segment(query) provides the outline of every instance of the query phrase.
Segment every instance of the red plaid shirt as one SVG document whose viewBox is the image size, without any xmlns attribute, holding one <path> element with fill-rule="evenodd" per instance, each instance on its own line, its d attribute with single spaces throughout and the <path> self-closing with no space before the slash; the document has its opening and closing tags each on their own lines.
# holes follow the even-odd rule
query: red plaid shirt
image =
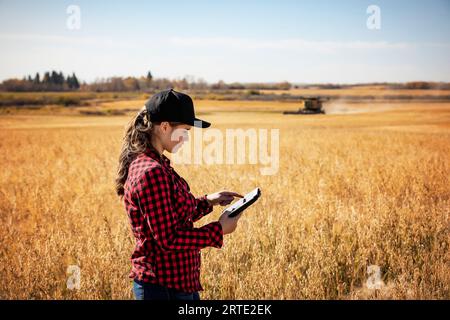
<svg viewBox="0 0 450 320">
<path fill-rule="evenodd" d="M 135 248 L 131 258 L 132 266 L 130 277 L 149 283 L 154 283 L 186 292 L 193 292 L 203 290 L 200 281 L 201 249 L 207 247 L 222 247 L 223 241 L 223 233 L 220 223 L 216 221 L 199 228 L 194 228 L 193 223 L 213 210 L 212 206 L 207 201 L 205 196 L 196 198 L 191 194 L 188 183 L 176 173 L 170 165 L 170 160 L 164 155 L 160 156 L 156 151 L 149 149 L 144 153 L 140 154 L 130 165 L 127 180 L 124 187 L 124 201 L 136 242 Z"/>
</svg>

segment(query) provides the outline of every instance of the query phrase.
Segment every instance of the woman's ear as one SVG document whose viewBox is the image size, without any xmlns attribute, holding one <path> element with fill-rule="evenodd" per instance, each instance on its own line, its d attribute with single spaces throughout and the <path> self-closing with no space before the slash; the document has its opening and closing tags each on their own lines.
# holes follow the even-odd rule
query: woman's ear
<svg viewBox="0 0 450 320">
<path fill-rule="evenodd" d="M 160 123 L 160 130 L 164 133 L 165 133 L 169 130 L 170 126 L 169 122 L 164 121 Z"/>
</svg>

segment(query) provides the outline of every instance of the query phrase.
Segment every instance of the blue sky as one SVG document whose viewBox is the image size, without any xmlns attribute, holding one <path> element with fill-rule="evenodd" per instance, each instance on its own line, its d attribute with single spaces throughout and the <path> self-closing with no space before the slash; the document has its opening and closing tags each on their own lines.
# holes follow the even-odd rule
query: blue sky
<svg viewBox="0 0 450 320">
<path fill-rule="evenodd" d="M 398 82 L 418 80 L 437 81 L 450 81 L 450 0 L 408 1 L 399 0 L 381 1 L 370 0 L 314 1 L 161 1 L 38 1 L 0 0 L 0 80 L 53 69 L 66 73 L 74 72 L 83 80 L 89 81 L 110 76 L 144 75 L 149 70 L 157 77 L 181 78 L 187 76 L 213 81 L 271 82 L 284 80 L 299 83 L 327 82 L 346 83 L 385 81 Z M 66 26 L 69 15 L 66 11 L 69 5 L 78 5 L 81 13 L 81 29 L 71 30 Z M 366 12 L 368 5 L 376 5 L 380 8 L 381 22 L 379 30 L 370 30 L 365 24 L 370 15 Z"/>
</svg>

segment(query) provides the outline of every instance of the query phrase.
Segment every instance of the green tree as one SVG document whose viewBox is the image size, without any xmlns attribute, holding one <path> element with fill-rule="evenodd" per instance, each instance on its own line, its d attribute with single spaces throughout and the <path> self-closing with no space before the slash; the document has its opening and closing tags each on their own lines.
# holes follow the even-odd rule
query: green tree
<svg viewBox="0 0 450 320">
<path fill-rule="evenodd" d="M 36 73 L 34 80 L 34 84 L 38 84 L 36 85 L 40 84 L 40 77 L 39 73 Z"/>
<path fill-rule="evenodd" d="M 51 83 L 50 77 L 50 73 L 49 72 L 45 72 L 44 75 L 43 79 L 43 83 L 47 85 Z"/>
<path fill-rule="evenodd" d="M 150 71 L 149 70 L 146 77 L 148 82 L 151 82 L 153 79 L 153 77 Z"/>
<path fill-rule="evenodd" d="M 78 80 L 75 74 L 76 73 L 72 73 L 72 88 L 75 89 L 79 89 L 80 87 L 79 81 Z"/>
</svg>

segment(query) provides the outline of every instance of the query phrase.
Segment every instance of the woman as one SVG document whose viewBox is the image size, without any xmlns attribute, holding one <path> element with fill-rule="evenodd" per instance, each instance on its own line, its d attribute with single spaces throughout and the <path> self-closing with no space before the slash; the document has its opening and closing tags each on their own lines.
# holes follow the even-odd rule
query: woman
<svg viewBox="0 0 450 320">
<path fill-rule="evenodd" d="M 218 221 L 212 222 L 200 228 L 194 228 L 193 223 L 212 211 L 214 205 L 226 205 L 242 195 L 234 192 L 223 191 L 197 197 L 191 194 L 188 183 L 171 167 L 169 159 L 164 155 L 164 151 L 175 152 L 187 139 L 187 131 L 193 126 L 207 128 L 211 124 L 196 118 L 192 99 L 187 95 L 170 89 L 157 93 L 148 100 L 144 107 L 132 121 L 126 131 L 120 156 L 116 187 L 117 194 L 122 197 L 131 223 L 132 230 L 136 240 L 136 245 L 131 258 L 132 266 L 130 277 L 134 279 L 133 288 L 136 299 L 168 299 L 199 300 L 199 291 L 203 290 L 200 281 L 200 250 L 206 247 L 222 248 L 223 236 L 232 232 L 236 229 L 239 216 L 230 219 L 224 212 Z"/>
</svg>

